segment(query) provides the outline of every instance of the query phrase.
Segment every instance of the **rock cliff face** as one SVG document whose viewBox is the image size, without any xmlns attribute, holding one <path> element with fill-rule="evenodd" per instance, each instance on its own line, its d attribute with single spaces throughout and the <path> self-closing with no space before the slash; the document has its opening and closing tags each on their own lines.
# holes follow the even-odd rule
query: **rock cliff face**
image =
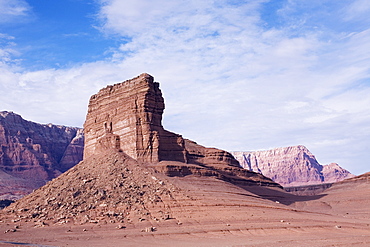
<svg viewBox="0 0 370 247">
<path fill-rule="evenodd" d="M 84 145 L 84 136 L 83 129 L 77 129 L 77 131 L 75 135 L 68 145 L 59 163 L 60 171 L 64 172 L 72 167 L 81 161 L 83 157 Z"/>
<path fill-rule="evenodd" d="M 306 147 L 300 145 L 297 146 L 277 148 L 265 151 L 243 152 L 232 152 L 235 158 L 240 162 L 241 166 L 248 170 L 260 173 L 270 178 L 276 182 L 284 186 L 296 186 L 314 184 L 337 182 L 355 176 L 337 164 L 332 164 L 323 166 L 319 164 L 315 157 Z"/>
<path fill-rule="evenodd" d="M 176 135 L 165 136 L 160 140 L 159 137 L 159 132 L 164 130 L 161 125 L 161 120 L 164 107 L 164 102 L 158 84 L 153 82 L 153 77 L 143 73 L 141 76 L 100 90 L 98 94 L 91 96 L 86 121 L 84 126 L 86 139 L 84 155 L 85 158 L 96 152 L 101 152 L 111 147 L 111 145 L 123 150 L 127 154 L 133 158 L 141 161 L 154 162 L 158 161 L 160 158 L 159 146 L 164 146 L 164 138 L 169 142 L 178 148 L 180 152 L 174 154 L 178 160 L 184 161 L 184 155 L 181 151 L 181 137 Z"/>
<path fill-rule="evenodd" d="M 325 183 L 333 183 L 344 180 L 345 179 L 351 178 L 355 176 L 348 171 L 339 166 L 337 163 L 330 163 L 332 164 L 324 165 L 323 166 L 322 172 L 323 174 Z"/>
<path fill-rule="evenodd" d="M 53 125 L 51 124 L 45 125 L 27 121 L 15 113 L 4 111 L 0 113 L 0 199 L 10 198 L 16 199 L 43 185 L 48 181 L 56 177 L 78 163 L 82 159 L 83 149 L 83 134 L 81 129 L 77 128 Z"/>
</svg>

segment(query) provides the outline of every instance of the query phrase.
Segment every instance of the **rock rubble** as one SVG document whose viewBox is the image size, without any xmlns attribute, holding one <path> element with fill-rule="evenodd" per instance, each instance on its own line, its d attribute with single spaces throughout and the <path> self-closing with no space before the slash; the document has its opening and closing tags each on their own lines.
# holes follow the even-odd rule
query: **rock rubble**
<svg viewBox="0 0 370 247">
<path fill-rule="evenodd" d="M 182 198 L 187 199 L 181 190 L 157 177 L 156 173 L 144 167 L 135 160 L 122 152 L 117 152 L 113 150 L 102 155 L 92 156 L 86 159 L 60 176 L 34 192 L 6 208 L 6 212 L 14 215 L 14 219 L 23 222 L 35 222 L 35 225 L 75 223 L 80 224 L 93 223 L 97 224 L 118 223 L 126 223 L 144 221 L 162 221 L 172 217 L 170 207 L 174 206 Z"/>
</svg>

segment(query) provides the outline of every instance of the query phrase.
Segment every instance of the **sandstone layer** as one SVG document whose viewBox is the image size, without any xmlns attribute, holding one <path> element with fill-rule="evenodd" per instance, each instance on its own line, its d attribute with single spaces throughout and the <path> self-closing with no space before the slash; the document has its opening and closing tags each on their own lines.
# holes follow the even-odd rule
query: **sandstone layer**
<svg viewBox="0 0 370 247">
<path fill-rule="evenodd" d="M 340 167 L 338 164 L 334 163 L 327 165 L 322 165 L 317 161 L 315 157 L 306 147 L 299 145 L 300 146 L 283 147 L 264 151 L 242 152 L 232 152 L 236 159 L 240 162 L 241 166 L 248 170 L 260 173 L 270 178 L 276 182 L 286 187 L 337 182 L 355 176 L 348 171 Z"/>
<path fill-rule="evenodd" d="M 0 199 L 16 199 L 43 185 L 48 181 L 56 177 L 81 161 L 83 152 L 83 133 L 81 129 L 72 127 L 59 126 L 50 124 L 46 125 L 40 124 L 25 120 L 20 116 L 14 113 L 4 111 L 0 113 Z"/>
</svg>

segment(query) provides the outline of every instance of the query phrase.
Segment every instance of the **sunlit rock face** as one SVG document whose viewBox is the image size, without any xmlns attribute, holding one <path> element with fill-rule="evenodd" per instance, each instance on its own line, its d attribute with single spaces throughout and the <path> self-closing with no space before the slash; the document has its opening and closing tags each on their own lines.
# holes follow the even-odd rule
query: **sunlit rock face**
<svg viewBox="0 0 370 247">
<path fill-rule="evenodd" d="M 86 138 L 84 156 L 85 158 L 95 153 L 104 151 L 112 146 L 121 150 L 136 160 L 147 162 L 157 162 L 164 159 L 170 159 L 185 162 L 184 142 L 181 136 L 164 130 L 161 123 L 164 106 L 164 101 L 158 83 L 154 81 L 153 77 L 147 74 L 143 74 L 130 80 L 101 89 L 98 94 L 93 95 L 90 99 L 86 121 L 84 126 Z"/>
<path fill-rule="evenodd" d="M 82 129 L 71 127 L 61 126 L 50 124 L 40 124 L 25 120 L 21 116 L 11 112 L 4 111 L 0 113 L 0 169 L 1 173 L 0 188 L 0 197 L 18 198 L 43 185 L 48 181 L 56 177 L 81 161 L 83 153 L 83 133 Z"/>
<path fill-rule="evenodd" d="M 345 179 L 351 178 L 355 176 L 345 169 L 341 167 L 336 163 L 330 163 L 332 164 L 324 165 L 323 168 L 322 172 L 325 180 L 323 181 L 327 183 L 332 183 L 344 180 Z"/>
<path fill-rule="evenodd" d="M 315 157 L 306 147 L 299 145 L 300 146 L 282 147 L 264 151 L 242 152 L 231 152 L 244 168 L 252 171 L 260 173 L 270 178 L 276 182 L 284 186 L 294 186 L 314 184 L 337 182 L 355 176 L 337 164 L 323 165 L 319 164 Z"/>
</svg>

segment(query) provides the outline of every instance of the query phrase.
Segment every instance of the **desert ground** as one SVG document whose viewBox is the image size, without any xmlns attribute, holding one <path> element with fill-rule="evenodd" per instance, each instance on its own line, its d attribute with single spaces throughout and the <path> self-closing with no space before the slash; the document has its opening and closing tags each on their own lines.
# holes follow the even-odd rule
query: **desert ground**
<svg viewBox="0 0 370 247">
<path fill-rule="evenodd" d="M 368 175 L 336 184 L 319 195 L 309 196 L 298 196 L 290 194 L 279 188 L 273 187 L 235 185 L 212 177 L 202 177 L 191 175 L 183 177 L 169 177 L 162 175 L 161 179 L 167 183 L 171 183 L 182 189 L 187 196 L 170 208 L 172 216 L 163 221 L 146 220 L 121 224 L 113 223 L 89 223 L 80 225 L 72 223 L 68 223 L 60 225 L 40 225 L 33 222 L 18 223 L 15 218 L 3 218 L 0 228 L 0 246 L 370 246 L 370 183 Z"/>
</svg>

